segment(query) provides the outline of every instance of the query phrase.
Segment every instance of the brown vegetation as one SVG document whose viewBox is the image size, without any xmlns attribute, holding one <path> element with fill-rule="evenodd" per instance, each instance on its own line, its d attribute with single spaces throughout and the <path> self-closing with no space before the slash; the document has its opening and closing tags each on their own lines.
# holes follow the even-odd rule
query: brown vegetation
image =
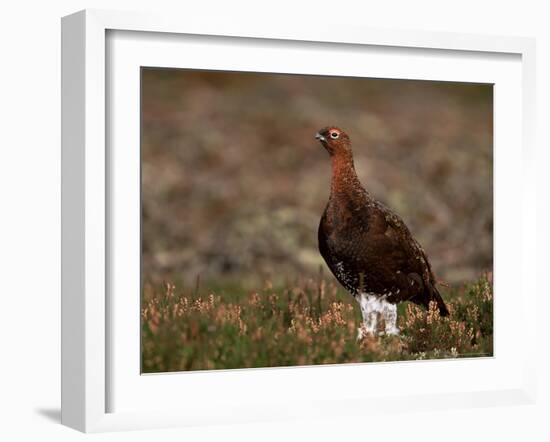
<svg viewBox="0 0 550 442">
<path fill-rule="evenodd" d="M 357 172 L 366 188 L 403 218 L 430 258 L 437 277 L 454 284 L 474 280 L 480 271 L 492 269 L 492 85 L 266 74 L 144 69 L 142 87 L 142 265 L 144 281 L 159 283 L 166 280 L 191 283 L 199 273 L 203 281 L 235 280 L 252 289 L 266 279 L 281 283 L 300 274 L 314 277 L 322 260 L 317 249 L 317 227 L 329 194 L 330 164 L 327 154 L 314 138 L 315 131 L 328 123 L 343 126 L 352 138 Z"/>
<path fill-rule="evenodd" d="M 324 364 L 481 356 L 492 356 L 492 285 L 486 276 L 474 284 L 445 294 L 450 311 L 450 317 L 441 318 L 435 304 L 427 311 L 412 304 L 402 304 L 399 321 L 401 332 L 399 336 L 368 337 L 360 341 L 356 340 L 360 319 L 359 310 L 351 297 L 323 279 L 306 281 L 291 287 L 273 288 L 268 284 L 264 290 L 237 295 L 233 292 L 220 294 L 212 293 L 201 295 L 192 290 L 179 290 L 169 283 L 161 290 L 147 286 L 142 309 L 142 371 L 151 372 Z"/>
</svg>

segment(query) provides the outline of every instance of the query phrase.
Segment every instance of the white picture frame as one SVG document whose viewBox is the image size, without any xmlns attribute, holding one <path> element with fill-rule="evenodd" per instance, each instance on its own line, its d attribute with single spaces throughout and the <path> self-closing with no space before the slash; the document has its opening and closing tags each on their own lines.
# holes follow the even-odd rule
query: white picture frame
<svg viewBox="0 0 550 442">
<path fill-rule="evenodd" d="M 237 24 L 199 20 L 183 22 L 178 18 L 110 11 L 86 10 L 63 18 L 62 25 L 62 396 L 62 423 L 85 432 L 238 422 L 351 414 L 365 415 L 375 411 L 393 412 L 410 409 L 428 409 L 530 403 L 534 400 L 536 359 L 534 346 L 536 325 L 526 312 L 536 301 L 535 279 L 524 277 L 534 265 L 536 241 L 534 234 L 535 180 L 533 175 L 535 80 L 535 44 L 533 39 L 524 38 L 352 28 L 305 26 L 295 27 L 279 23 L 269 26 L 264 23 Z M 521 259 L 521 275 L 507 275 L 522 294 L 513 300 L 518 312 L 514 326 L 522 329 L 524 351 L 519 352 L 508 383 L 500 382 L 485 388 L 480 385 L 461 385 L 461 390 L 447 392 L 428 389 L 422 394 L 397 383 L 371 395 L 359 388 L 351 395 L 348 387 L 327 396 L 315 395 L 314 384 L 307 384 L 310 378 L 340 375 L 350 379 L 367 373 L 382 376 L 384 371 L 414 370 L 435 375 L 461 373 L 472 374 L 467 370 L 494 370 L 496 362 L 488 362 L 486 367 L 468 365 L 468 361 L 386 364 L 355 364 L 327 367 L 306 367 L 286 369 L 237 370 L 193 374 L 192 384 L 210 385 L 220 402 L 191 408 L 173 402 L 160 396 L 153 403 L 148 396 L 151 389 L 185 388 L 189 395 L 184 399 L 190 403 L 197 392 L 184 385 L 177 386 L 179 374 L 141 377 L 135 371 L 132 376 L 140 382 L 146 378 L 142 393 L 155 408 L 112 406 L 112 391 L 123 383 L 113 364 L 117 355 L 133 361 L 127 370 L 135 368 L 134 354 L 118 353 L 116 319 L 109 293 L 113 288 L 111 264 L 115 259 L 111 245 L 118 231 L 112 218 L 119 200 L 113 192 L 112 170 L 121 161 L 110 157 L 109 144 L 115 136 L 106 129 L 106 121 L 116 121 L 116 111 L 109 107 L 109 81 L 116 81 L 116 75 L 107 68 L 120 53 L 109 49 L 108 34 L 140 32 L 141 45 L 149 38 L 168 36 L 174 41 L 189 36 L 215 36 L 226 46 L 237 40 L 283 42 L 286 48 L 337 44 L 339 48 L 376 47 L 380 51 L 398 48 L 409 50 L 430 50 L 435 59 L 446 54 L 470 54 L 481 62 L 493 54 L 515 57 L 519 69 L 510 85 L 521 109 L 510 113 L 508 124 L 519 142 L 505 149 L 513 154 L 508 159 L 511 168 L 519 160 L 522 187 L 516 191 L 522 207 L 513 223 L 500 229 L 519 227 L 514 244 Z M 294 382 L 311 395 L 309 401 L 277 401 L 276 390 L 284 382 Z M 512 344 L 512 333 L 504 333 L 510 325 L 498 320 L 505 317 L 508 300 L 495 309 L 495 322 Z M 495 261 L 501 261 L 502 275 L 508 274 L 506 252 L 496 244 Z M 130 396 L 132 390 L 142 386 L 128 382 L 118 395 L 128 395 L 126 403 L 136 402 L 136 397 Z M 269 384 L 273 386 L 271 405 L 260 400 Z M 244 394 L 247 382 L 254 386 L 249 394 Z M 139 329 L 131 328 L 133 334 L 139 342 Z M 494 361 L 507 361 L 496 352 Z M 132 63 L 139 63 L 139 59 L 130 57 Z M 224 390 L 230 382 L 235 387 Z"/>
</svg>

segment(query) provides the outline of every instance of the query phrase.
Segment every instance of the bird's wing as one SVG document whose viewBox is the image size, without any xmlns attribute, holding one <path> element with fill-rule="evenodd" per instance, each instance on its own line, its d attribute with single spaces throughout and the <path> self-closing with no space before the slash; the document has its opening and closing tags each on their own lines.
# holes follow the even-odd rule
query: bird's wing
<svg viewBox="0 0 550 442">
<path fill-rule="evenodd" d="M 433 277 L 429 263 L 422 248 L 412 236 L 409 230 L 401 218 L 386 207 L 377 202 L 369 209 L 367 221 L 368 228 L 361 240 L 366 250 L 362 255 L 363 259 L 358 264 L 367 268 L 370 276 L 372 288 L 379 290 L 389 290 L 392 296 L 396 301 L 400 301 L 422 296 Z"/>
</svg>

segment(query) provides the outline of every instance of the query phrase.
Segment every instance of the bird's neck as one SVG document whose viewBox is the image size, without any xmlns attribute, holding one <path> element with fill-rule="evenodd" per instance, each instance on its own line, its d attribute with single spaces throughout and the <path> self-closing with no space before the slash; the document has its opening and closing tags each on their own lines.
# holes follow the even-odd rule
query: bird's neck
<svg viewBox="0 0 550 442">
<path fill-rule="evenodd" d="M 331 194 L 334 195 L 363 189 L 355 171 L 353 157 L 351 152 L 341 152 L 331 157 L 332 167 Z"/>
</svg>

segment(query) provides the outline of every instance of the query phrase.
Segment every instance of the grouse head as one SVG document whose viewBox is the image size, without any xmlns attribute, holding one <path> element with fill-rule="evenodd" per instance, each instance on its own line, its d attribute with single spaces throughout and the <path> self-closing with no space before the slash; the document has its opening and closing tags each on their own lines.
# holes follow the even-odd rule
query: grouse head
<svg viewBox="0 0 550 442">
<path fill-rule="evenodd" d="M 325 148 L 331 156 L 341 154 L 351 154 L 351 142 L 349 136 L 342 130 L 336 127 L 325 127 L 317 132 L 315 136 Z"/>
</svg>

